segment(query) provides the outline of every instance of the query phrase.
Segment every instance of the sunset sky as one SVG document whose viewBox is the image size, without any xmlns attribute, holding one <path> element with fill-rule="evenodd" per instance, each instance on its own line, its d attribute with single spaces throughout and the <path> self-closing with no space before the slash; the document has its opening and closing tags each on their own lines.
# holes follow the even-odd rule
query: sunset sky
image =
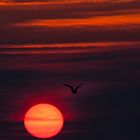
<svg viewBox="0 0 140 140">
<path fill-rule="evenodd" d="M 140 0 L 0 0 L 0 96 L 0 120 L 1 124 L 0 129 L 0 139 L 5 140 L 34 140 L 35 138 L 29 135 L 26 131 L 23 125 L 23 119 L 26 111 L 32 106 L 39 103 L 49 103 L 54 105 L 60 109 L 64 116 L 64 127 L 60 134 L 52 139 L 55 140 L 86 140 L 140 140 L 140 131 L 140 69 Z M 62 85 L 65 83 L 76 85 L 83 83 L 77 96 L 73 96 L 68 88 Z"/>
</svg>

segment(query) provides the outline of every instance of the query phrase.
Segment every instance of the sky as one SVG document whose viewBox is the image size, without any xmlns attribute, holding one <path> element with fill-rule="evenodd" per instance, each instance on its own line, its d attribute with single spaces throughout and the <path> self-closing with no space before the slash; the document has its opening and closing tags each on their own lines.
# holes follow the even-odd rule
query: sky
<svg viewBox="0 0 140 140">
<path fill-rule="evenodd" d="M 64 117 L 64 126 L 60 134 L 51 140 L 72 140 L 70 139 L 89 140 L 136 140 L 140 139 L 140 117 L 139 113 L 140 107 L 140 88 L 139 84 L 140 74 L 140 1 L 138 0 L 47 0 L 0 0 L 0 96 L 0 120 L 1 124 L 0 129 L 0 138 L 3 140 L 13 140 L 17 139 L 24 140 L 36 140 L 25 129 L 23 123 L 24 116 L 27 110 L 33 105 L 41 103 L 48 103 L 54 105 L 60 109 Z M 63 86 L 64 83 L 71 84 L 75 86 L 82 83 L 77 96 L 73 96 L 68 88 Z"/>
</svg>

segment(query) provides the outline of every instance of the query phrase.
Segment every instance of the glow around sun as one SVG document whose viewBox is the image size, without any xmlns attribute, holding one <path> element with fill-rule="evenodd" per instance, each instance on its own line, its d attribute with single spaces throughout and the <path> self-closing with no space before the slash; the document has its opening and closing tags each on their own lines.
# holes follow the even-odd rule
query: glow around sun
<svg viewBox="0 0 140 140">
<path fill-rule="evenodd" d="M 37 104 L 29 109 L 26 113 L 24 119 L 24 125 L 27 131 L 33 136 L 39 138 L 50 138 L 58 134 L 61 130 L 63 126 L 64 120 L 62 114 L 59 109 L 52 105 L 48 104 Z"/>
</svg>

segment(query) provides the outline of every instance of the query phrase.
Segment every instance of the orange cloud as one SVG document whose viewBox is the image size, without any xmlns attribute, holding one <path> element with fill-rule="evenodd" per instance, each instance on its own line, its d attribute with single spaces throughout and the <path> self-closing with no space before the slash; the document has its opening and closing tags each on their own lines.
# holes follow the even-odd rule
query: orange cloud
<svg viewBox="0 0 140 140">
<path fill-rule="evenodd" d="M 81 26 L 118 26 L 135 25 L 139 25 L 140 23 L 140 18 L 137 17 L 140 17 L 140 14 L 128 14 L 126 15 L 122 15 L 106 16 L 94 17 L 88 18 L 78 19 L 54 19 L 50 20 L 38 19 L 25 22 L 19 23 L 15 23 L 14 26 L 27 27 L 58 27 L 76 26 L 74 27 Z"/>
<path fill-rule="evenodd" d="M 1 45 L 0 48 L 0 54 L 55 54 L 59 53 L 63 54 L 68 53 L 66 54 L 75 53 L 91 52 L 100 51 L 104 51 L 108 48 L 110 48 L 110 50 L 117 49 L 119 48 L 122 49 L 126 47 L 128 48 L 133 46 L 134 49 L 134 46 L 138 46 L 140 45 L 140 41 L 124 41 L 122 42 L 96 42 L 78 43 L 69 43 L 51 44 L 39 44 L 15 45 Z"/>
<path fill-rule="evenodd" d="M 0 6 L 10 6 L 21 5 L 19 6 L 26 5 L 38 5 L 43 4 L 54 3 L 58 4 L 69 3 L 89 3 L 87 2 L 96 3 L 100 3 L 104 2 L 105 4 L 105 2 L 109 3 L 107 2 L 114 3 L 119 3 L 132 2 L 137 0 L 0 0 Z"/>
</svg>

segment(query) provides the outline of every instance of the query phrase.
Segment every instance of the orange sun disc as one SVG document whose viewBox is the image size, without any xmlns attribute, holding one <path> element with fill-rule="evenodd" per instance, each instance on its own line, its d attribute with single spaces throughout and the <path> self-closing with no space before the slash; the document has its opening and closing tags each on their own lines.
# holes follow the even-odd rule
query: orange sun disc
<svg viewBox="0 0 140 140">
<path fill-rule="evenodd" d="M 55 106 L 48 104 L 37 104 L 29 109 L 26 113 L 24 119 L 24 125 L 27 131 L 33 136 L 39 138 L 49 138 L 54 136 L 58 134 L 61 130 L 63 126 L 64 121 L 63 118 L 62 114 Z"/>
</svg>

